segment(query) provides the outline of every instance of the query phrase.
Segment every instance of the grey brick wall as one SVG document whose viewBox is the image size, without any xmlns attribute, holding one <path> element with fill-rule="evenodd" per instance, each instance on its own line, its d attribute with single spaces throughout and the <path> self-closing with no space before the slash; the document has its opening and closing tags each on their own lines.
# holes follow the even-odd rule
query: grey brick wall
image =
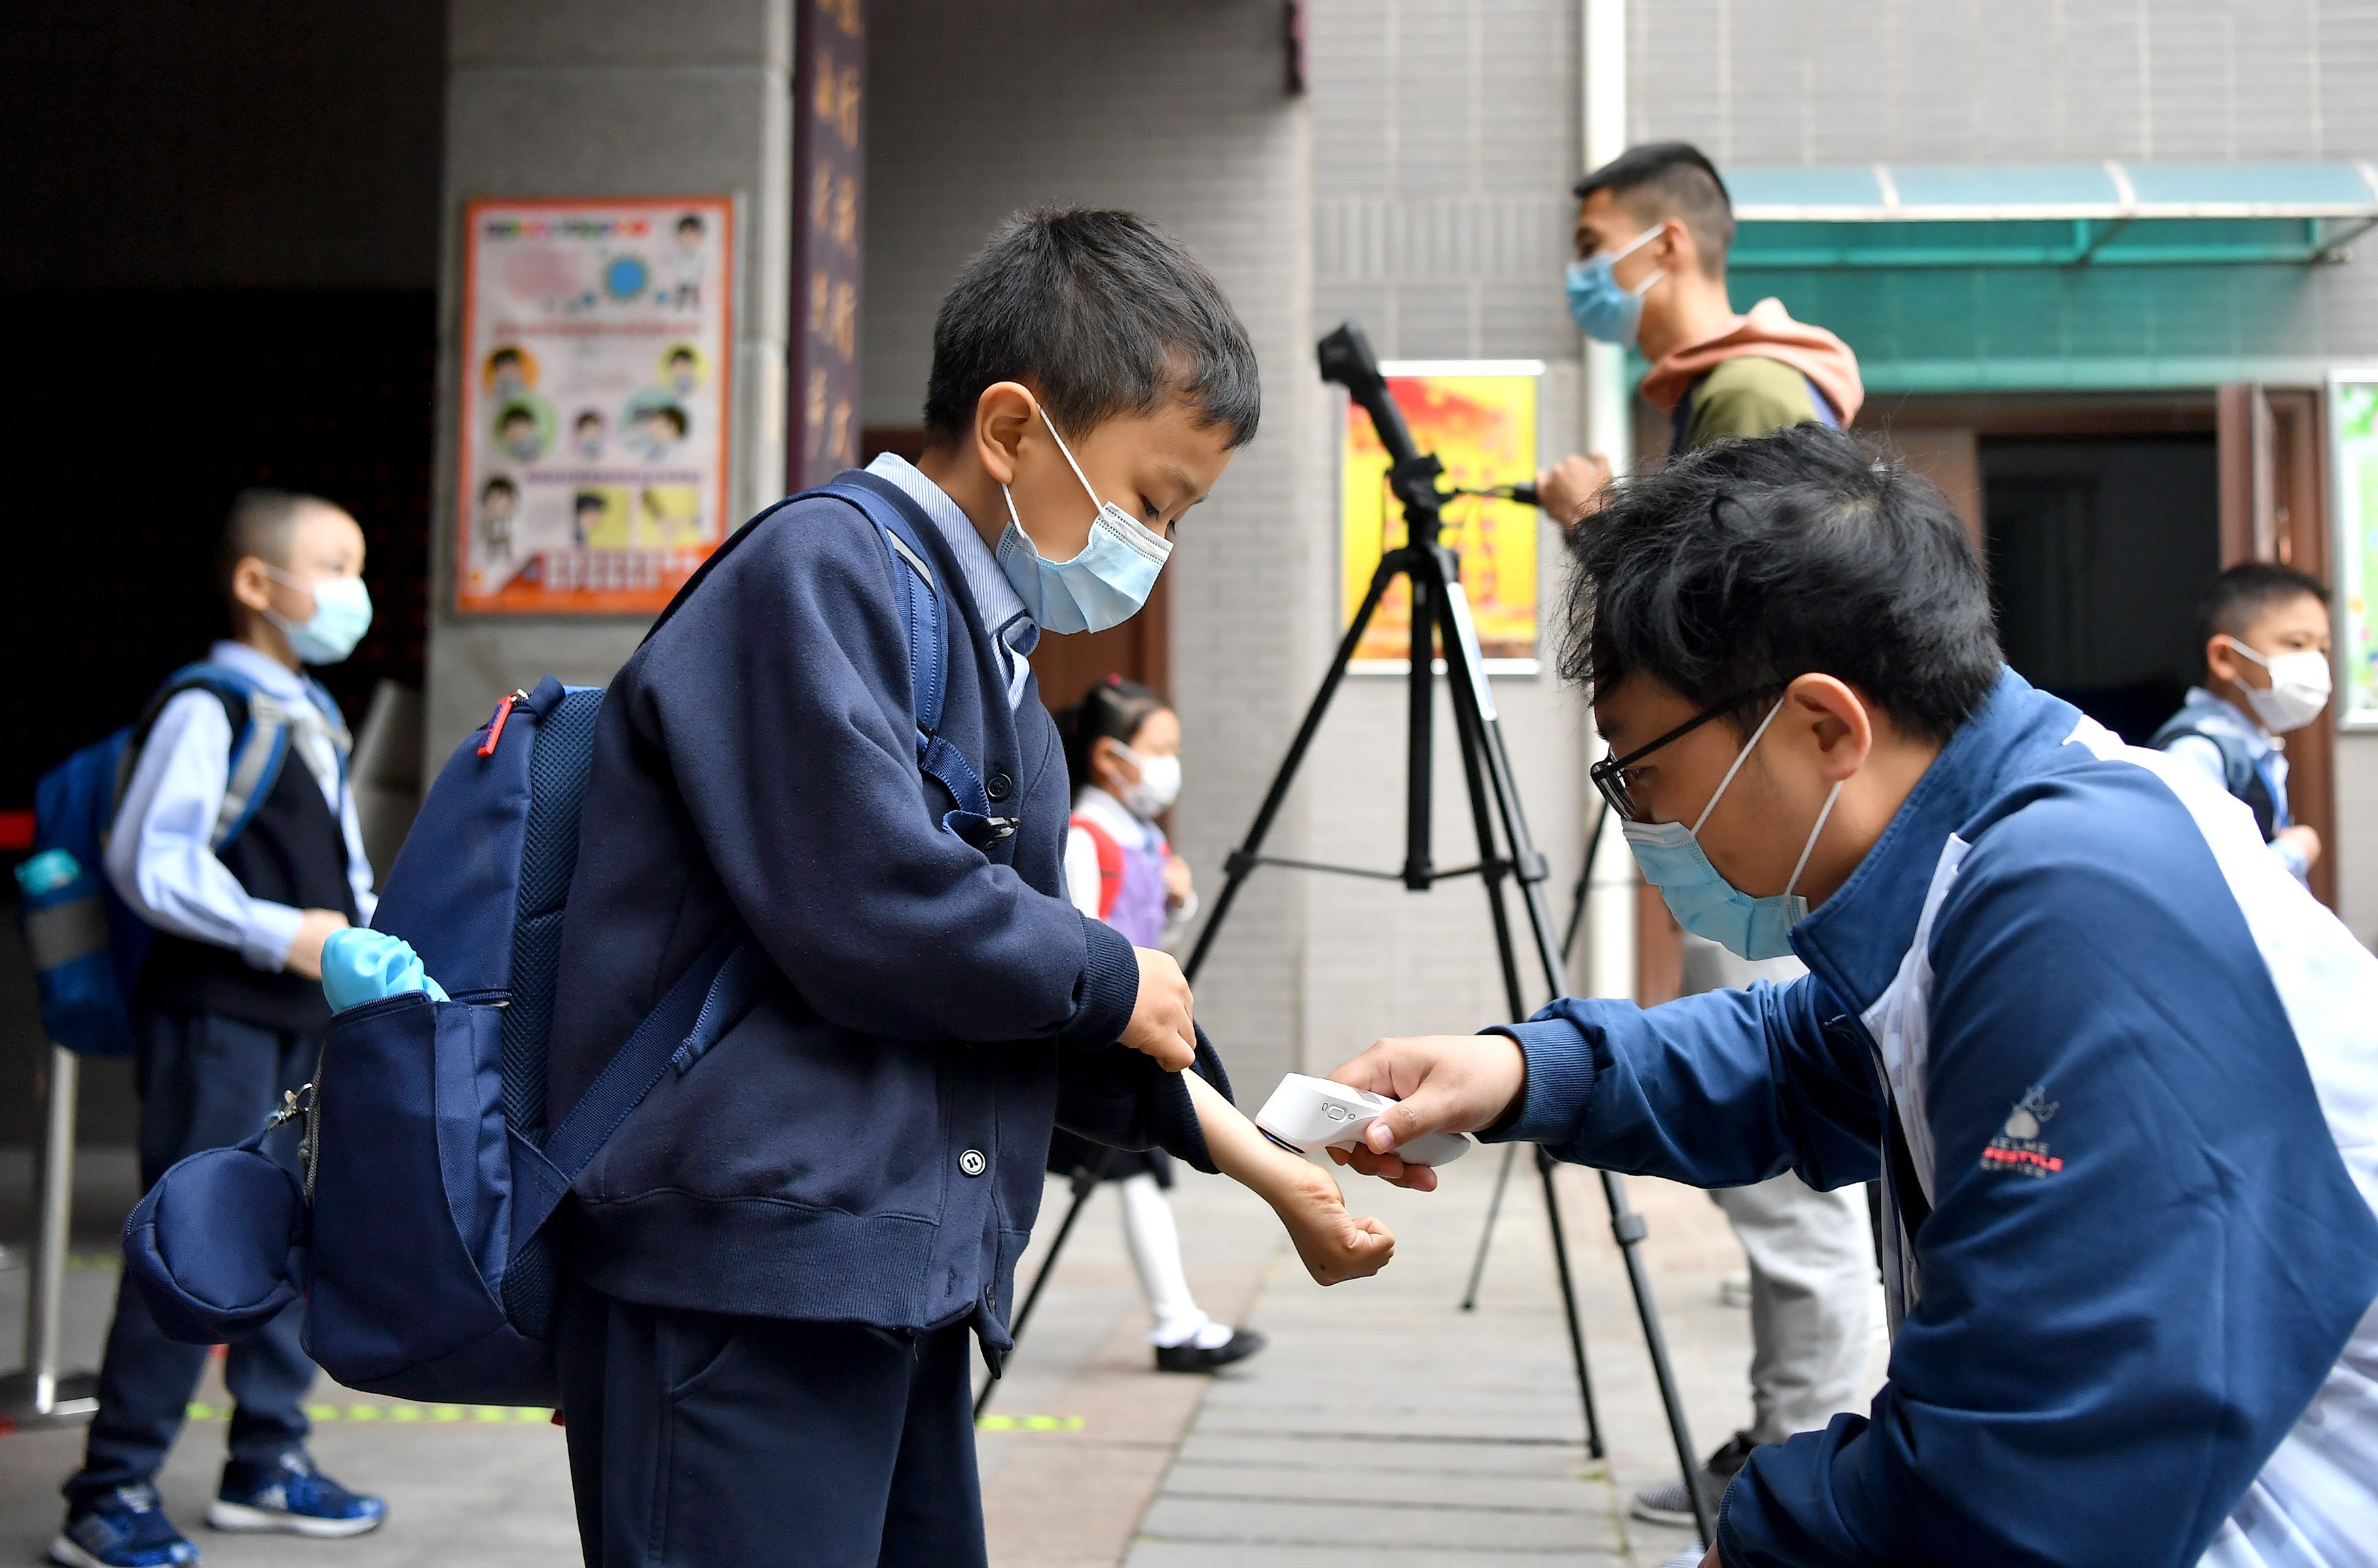
<svg viewBox="0 0 2378 1568">
<path fill-rule="evenodd" d="M 1362 321 L 1383 358 L 1540 358 L 1549 363 L 1539 419 L 1543 456 L 1558 457 L 1577 445 L 1579 340 L 1560 287 L 1574 209 L 1567 188 L 1578 174 L 1578 7 L 1574 0 L 1315 0 L 1310 11 L 1314 153 L 1315 326 L 1324 331 L 1347 317 Z M 1475 881 L 1457 880 L 1418 896 L 1391 884 L 1322 876 L 1312 879 L 1305 1033 L 1311 1067 L 1321 1072 L 1380 1035 L 1471 1031 L 1507 1015 L 1490 923 Z M 1405 689 L 1401 680 L 1351 677 L 1307 766 L 1315 859 L 1387 869 L 1401 864 L 1404 820 Z M 1564 920 L 1580 850 L 1586 714 L 1547 673 L 1495 681 L 1523 806 L 1554 867 L 1555 920 Z M 1471 863 L 1475 844 L 1447 706 L 1439 697 L 1432 826 L 1438 866 Z M 1541 599 L 1549 624 L 1563 585 L 1554 533 L 1540 535 Z M 1524 986 L 1532 1006 L 1545 993 L 1514 899 Z"/>
<path fill-rule="evenodd" d="M 1075 202 L 1129 207 L 1171 227 L 1215 270 L 1246 323 L 1263 367 L 1263 428 L 1183 527 L 1172 565 L 1175 691 L 1184 726 L 1187 787 L 1175 816 L 1178 842 L 1209 893 L 1219 887 L 1222 856 L 1250 818 L 1319 669 L 1327 641 L 1327 499 L 1316 440 L 1322 391 L 1311 368 L 1310 144 L 1306 105 L 1288 94 L 1282 13 L 1274 0 L 1150 0 L 1124 6 L 1091 0 L 877 0 L 870 6 L 872 53 L 864 346 L 869 421 L 916 424 L 930 361 L 931 317 L 951 277 L 998 219 L 1031 202 Z M 1199 1009 L 1247 1092 L 1261 1096 L 1299 1055 L 1305 913 L 1302 886 L 1277 874 L 1259 881 L 1235 911 L 1198 991 Z M 1302 803 L 1278 829 L 1277 853 L 1302 852 Z"/>
</svg>

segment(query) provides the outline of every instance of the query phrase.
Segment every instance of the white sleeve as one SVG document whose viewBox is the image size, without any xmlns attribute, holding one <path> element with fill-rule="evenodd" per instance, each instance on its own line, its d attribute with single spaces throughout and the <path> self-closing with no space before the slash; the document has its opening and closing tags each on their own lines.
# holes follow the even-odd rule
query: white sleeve
<svg viewBox="0 0 2378 1568">
<path fill-rule="evenodd" d="M 1077 829 L 1069 828 L 1064 850 L 1063 871 L 1066 896 L 1079 912 L 1092 919 L 1099 918 L 1102 889 L 1096 843 L 1089 835 Z"/>
<path fill-rule="evenodd" d="M 177 694 L 161 712 L 145 742 L 111 834 L 104 862 L 109 880 L 130 907 L 150 924 L 174 934 L 237 951 L 252 968 L 281 971 L 303 916 L 295 908 L 251 898 L 210 847 L 227 782 L 232 730 L 222 701 L 209 691 Z"/>
</svg>

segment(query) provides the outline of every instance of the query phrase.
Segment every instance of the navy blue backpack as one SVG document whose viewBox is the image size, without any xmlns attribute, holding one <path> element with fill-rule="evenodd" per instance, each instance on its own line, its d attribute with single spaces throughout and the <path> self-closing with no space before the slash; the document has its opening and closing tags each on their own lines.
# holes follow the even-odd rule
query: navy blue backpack
<svg viewBox="0 0 2378 1568">
<path fill-rule="evenodd" d="M 234 720 L 223 802 L 210 838 L 218 852 L 240 836 L 270 792 L 288 754 L 292 722 L 318 722 L 316 716 L 294 714 L 236 669 L 202 661 L 177 669 L 153 694 L 136 721 L 81 749 L 42 775 L 36 785 L 36 833 L 31 854 L 17 867 L 23 935 L 31 963 L 44 1030 L 52 1041 L 81 1055 L 110 1055 L 134 1053 L 128 1003 L 151 941 L 152 929 L 125 904 L 106 877 L 103 864 L 108 838 L 146 738 L 168 702 L 187 691 L 210 691 Z"/>
<path fill-rule="evenodd" d="M 689 1071 L 775 977 L 764 949 L 740 931 L 725 935 L 674 984 L 558 1126 L 546 1126 L 546 1067 L 562 923 L 579 848 L 579 813 L 603 691 L 565 687 L 552 677 L 512 696 L 450 758 L 429 792 L 393 869 L 372 924 L 408 942 L 452 999 L 405 992 L 339 1012 L 330 1026 L 308 1103 L 287 1108 L 306 1119 L 301 1174 L 293 1176 L 261 1154 L 262 1131 L 238 1148 L 197 1154 L 170 1170 L 126 1222 L 126 1264 L 169 1335 L 215 1341 L 257 1329 L 300 1290 L 306 1297 L 306 1348 L 327 1373 L 352 1387 L 415 1400 L 543 1405 L 557 1402 L 550 1334 L 559 1280 L 546 1220 L 604 1143 L 666 1073 Z M 846 476 L 803 496 L 831 496 L 859 507 L 877 528 L 891 561 L 908 634 L 919 769 L 948 786 L 965 815 L 991 816 L 978 774 L 938 732 L 946 677 L 949 615 L 912 520 L 881 491 Z M 765 515 L 722 545 L 712 563 L 768 520 Z"/>
</svg>

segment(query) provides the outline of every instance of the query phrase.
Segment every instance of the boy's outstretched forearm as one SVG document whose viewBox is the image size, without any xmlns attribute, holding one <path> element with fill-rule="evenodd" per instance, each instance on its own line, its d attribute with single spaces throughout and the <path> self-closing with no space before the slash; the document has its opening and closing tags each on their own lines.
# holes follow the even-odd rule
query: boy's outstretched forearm
<svg viewBox="0 0 2378 1568">
<path fill-rule="evenodd" d="M 1215 1167 L 1264 1199 L 1279 1214 L 1310 1274 L 1323 1285 L 1371 1275 L 1386 1266 L 1393 1254 L 1394 1237 L 1377 1219 L 1351 1216 L 1336 1182 L 1327 1172 L 1270 1142 L 1247 1117 L 1194 1071 L 1183 1075 Z"/>
</svg>

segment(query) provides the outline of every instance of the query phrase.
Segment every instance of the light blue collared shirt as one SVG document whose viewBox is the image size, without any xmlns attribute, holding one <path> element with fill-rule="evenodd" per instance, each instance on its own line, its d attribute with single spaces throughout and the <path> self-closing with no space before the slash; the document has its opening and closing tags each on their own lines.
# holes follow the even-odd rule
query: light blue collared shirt
<svg viewBox="0 0 2378 1568">
<path fill-rule="evenodd" d="M 1020 705 L 1030 671 L 1028 660 L 1041 632 L 969 518 L 946 492 L 905 459 L 886 452 L 871 462 L 866 472 L 894 483 L 917 502 L 940 531 L 950 549 L 983 622 L 991 630 L 1005 667 L 1007 696 L 1012 711 Z"/>
<path fill-rule="evenodd" d="M 250 896 L 212 850 L 211 839 L 226 788 L 233 734 L 223 705 L 210 691 L 181 693 L 163 707 L 145 742 L 111 834 L 104 865 L 111 883 L 137 913 L 159 929 L 238 952 L 250 966 L 270 972 L 282 971 L 305 911 Z M 342 826 L 355 907 L 366 923 L 376 907 L 372 870 L 366 857 L 354 797 L 337 750 L 326 730 L 293 726 L 291 757 L 315 779 Z M 246 675 L 258 689 L 294 707 L 312 708 L 332 727 L 340 718 L 301 676 L 243 644 L 226 641 L 214 644 L 207 657 Z"/>
</svg>

